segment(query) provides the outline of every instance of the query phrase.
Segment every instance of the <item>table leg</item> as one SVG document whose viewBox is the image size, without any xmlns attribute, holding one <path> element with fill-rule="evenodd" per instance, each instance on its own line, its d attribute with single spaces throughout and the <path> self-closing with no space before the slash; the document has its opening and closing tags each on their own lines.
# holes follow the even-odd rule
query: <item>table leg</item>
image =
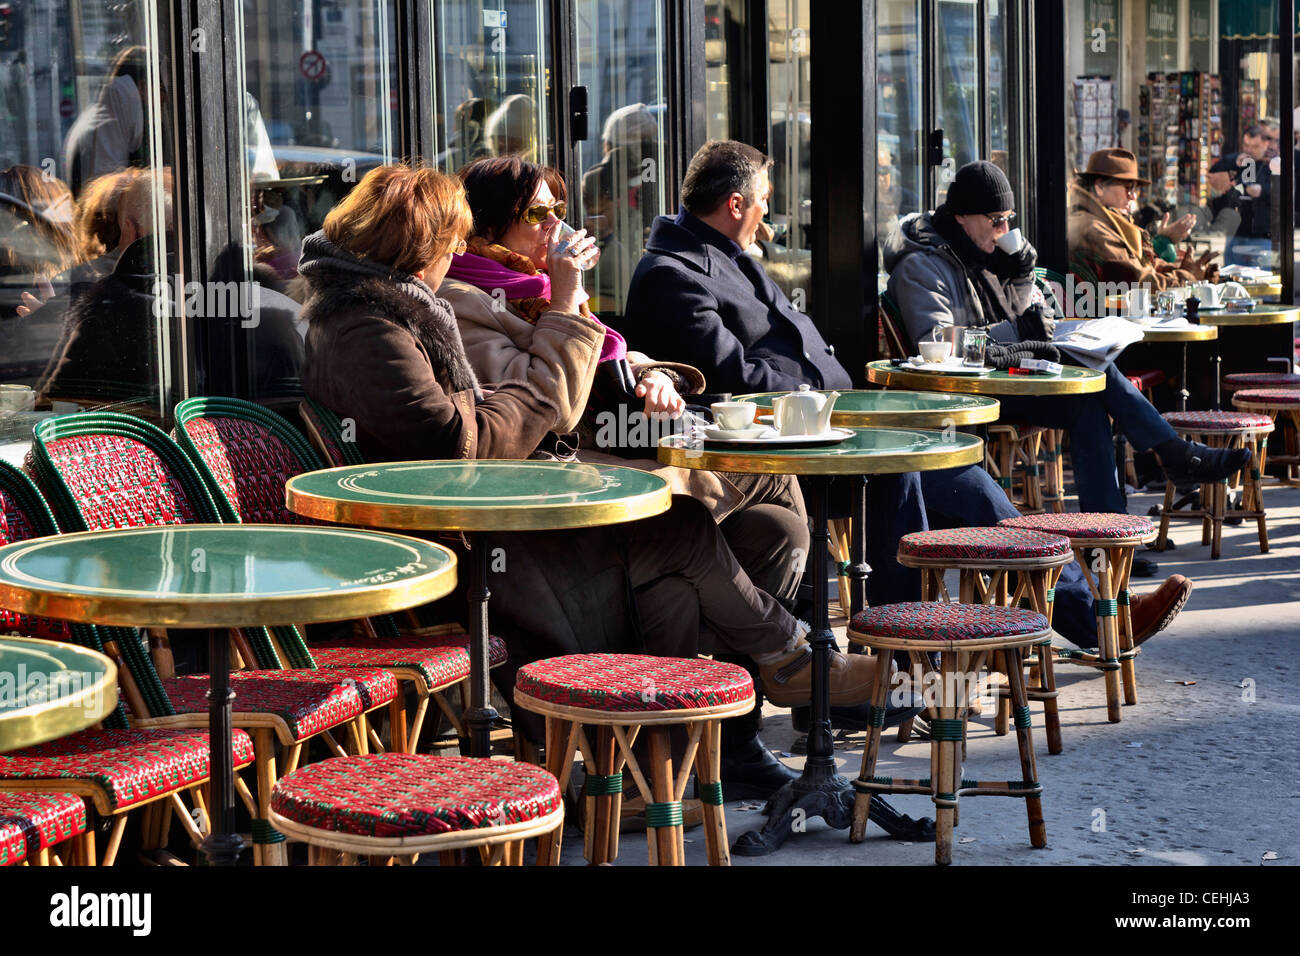
<svg viewBox="0 0 1300 956">
<path fill-rule="evenodd" d="M 814 598 L 812 629 L 809 638 L 813 653 L 811 720 L 807 741 L 807 756 L 801 777 L 773 794 L 764 810 L 767 820 L 763 828 L 743 834 L 733 847 L 734 854 L 745 856 L 762 856 L 776 851 L 792 833 L 803 832 L 808 818 L 819 817 L 836 830 L 850 828 L 855 793 L 848 779 L 837 773 L 830 719 L 829 676 L 834 637 L 829 625 L 827 576 L 828 530 L 827 489 L 829 478 L 815 475 L 807 484 L 809 510 L 813 520 L 810 550 Z M 873 797 L 868 817 L 896 838 L 918 841 L 934 840 L 934 822 L 927 818 L 918 821 L 898 813 L 878 797 Z"/>
<path fill-rule="evenodd" d="M 489 637 L 488 606 L 490 591 L 487 582 L 487 538 L 480 534 L 469 534 L 468 538 L 470 546 L 471 581 L 468 596 L 471 669 L 470 684 L 470 704 L 465 716 L 469 737 L 470 756 L 488 757 L 490 753 L 490 736 L 499 714 L 491 704 L 489 666 Z"/>
<path fill-rule="evenodd" d="M 232 744 L 232 717 L 234 693 L 230 684 L 229 638 L 226 629 L 214 628 L 209 633 L 209 713 L 211 804 L 209 809 L 212 832 L 202 845 L 209 865 L 234 866 L 244 845 L 235 829 L 234 808 L 234 778 Z"/>
<path fill-rule="evenodd" d="M 1190 394 L 1188 389 L 1187 368 L 1189 343 L 1183 341 L 1182 346 L 1179 403 L 1179 412 L 1186 412 L 1187 402 Z"/>
<path fill-rule="evenodd" d="M 851 586 L 849 618 L 867 608 L 867 580 L 871 570 L 866 560 L 867 482 L 867 477 L 853 478 L 854 484 L 851 499 L 851 518 L 850 565 L 849 575 Z"/>
</svg>

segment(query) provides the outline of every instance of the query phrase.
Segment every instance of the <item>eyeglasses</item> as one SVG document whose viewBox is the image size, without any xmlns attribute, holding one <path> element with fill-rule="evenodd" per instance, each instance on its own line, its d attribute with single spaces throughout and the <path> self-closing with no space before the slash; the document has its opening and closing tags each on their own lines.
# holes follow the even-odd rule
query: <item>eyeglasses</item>
<svg viewBox="0 0 1300 956">
<path fill-rule="evenodd" d="M 524 222 L 535 225 L 546 221 L 549 214 L 553 212 L 557 219 L 564 219 L 567 212 L 567 204 L 563 201 L 558 201 L 550 205 L 538 204 L 527 207 L 521 217 Z"/>
<path fill-rule="evenodd" d="M 457 256 L 463 255 L 467 250 L 467 242 L 465 239 L 461 239 L 454 245 L 450 251 Z"/>
<path fill-rule="evenodd" d="M 989 214 L 985 214 L 991 225 L 995 228 L 1003 224 L 1009 225 L 1016 217 L 1016 212 L 1012 212 L 1006 215 L 998 216 Z"/>
</svg>

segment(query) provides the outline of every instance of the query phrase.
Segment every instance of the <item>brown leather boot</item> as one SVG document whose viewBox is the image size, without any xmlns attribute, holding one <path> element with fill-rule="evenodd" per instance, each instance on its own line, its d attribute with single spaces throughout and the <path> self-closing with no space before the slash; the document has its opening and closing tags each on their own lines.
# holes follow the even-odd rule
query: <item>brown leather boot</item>
<svg viewBox="0 0 1300 956">
<path fill-rule="evenodd" d="M 797 647 L 788 655 L 767 665 L 759 665 L 764 694 L 776 706 L 789 707 L 811 704 L 812 648 L 802 637 Z M 876 664 L 875 659 L 864 655 L 847 655 L 832 649 L 830 671 L 830 704 L 836 706 L 861 704 L 870 700 Z"/>
<path fill-rule="evenodd" d="M 1131 600 L 1130 612 L 1135 646 L 1140 645 L 1156 633 L 1169 626 L 1185 604 L 1193 589 L 1193 582 L 1182 575 L 1177 574 L 1170 576 L 1153 594 L 1135 595 Z"/>
</svg>

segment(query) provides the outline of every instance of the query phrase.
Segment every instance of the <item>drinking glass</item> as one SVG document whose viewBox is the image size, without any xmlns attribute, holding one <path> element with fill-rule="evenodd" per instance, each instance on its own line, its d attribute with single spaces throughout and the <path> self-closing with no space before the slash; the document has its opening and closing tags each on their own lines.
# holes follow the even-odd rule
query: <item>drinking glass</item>
<svg viewBox="0 0 1300 956">
<path fill-rule="evenodd" d="M 985 351 L 987 339 L 987 332 L 983 329 L 966 328 L 962 334 L 962 346 L 963 366 L 981 368 L 985 366 Z"/>
</svg>

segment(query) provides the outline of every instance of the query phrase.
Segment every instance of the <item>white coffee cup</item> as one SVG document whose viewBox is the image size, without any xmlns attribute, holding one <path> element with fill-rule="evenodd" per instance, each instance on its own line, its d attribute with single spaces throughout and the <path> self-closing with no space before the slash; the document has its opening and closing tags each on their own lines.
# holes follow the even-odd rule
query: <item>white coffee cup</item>
<svg viewBox="0 0 1300 956">
<path fill-rule="evenodd" d="M 1193 292 L 1200 300 L 1202 306 L 1217 307 L 1223 305 L 1223 287 L 1212 283 L 1203 282 L 1193 285 Z"/>
<path fill-rule="evenodd" d="M 923 359 L 928 363 L 943 363 L 952 353 L 952 343 L 948 341 L 940 341 L 936 342 L 924 342 L 918 343 L 918 348 Z"/>
<path fill-rule="evenodd" d="M 1024 242 L 1021 230 L 1018 228 L 1010 230 L 996 240 L 997 246 L 1007 253 L 1014 255 L 1020 251 Z"/>
<path fill-rule="evenodd" d="M 746 401 L 735 401 L 733 402 L 720 402 L 712 403 L 710 407 L 717 425 L 724 430 L 733 431 L 738 431 L 746 428 L 753 424 L 757 407 L 755 403 Z"/>
</svg>

